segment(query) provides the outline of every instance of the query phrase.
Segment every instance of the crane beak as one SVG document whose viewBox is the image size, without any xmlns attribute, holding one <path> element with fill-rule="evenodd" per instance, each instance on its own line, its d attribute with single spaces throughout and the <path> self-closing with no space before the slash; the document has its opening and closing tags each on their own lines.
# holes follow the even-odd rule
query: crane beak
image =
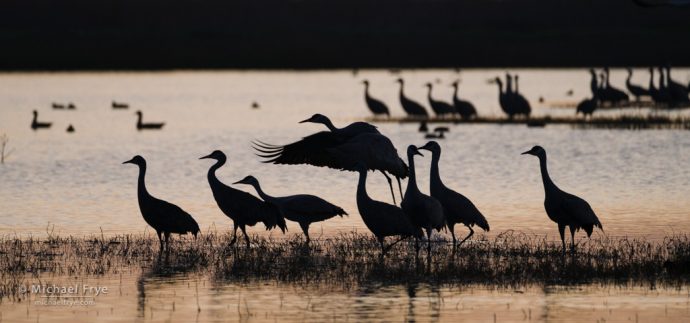
<svg viewBox="0 0 690 323">
<path fill-rule="evenodd" d="M 530 151 L 526 151 L 522 153 L 521 154 L 521 155 L 530 154 L 531 156 L 531 149 Z"/>
<path fill-rule="evenodd" d="M 202 159 L 207 159 L 212 158 L 211 155 L 211 154 L 198 158 L 201 160 Z"/>
<path fill-rule="evenodd" d="M 415 151 L 415 155 L 418 155 L 423 157 L 425 156 L 418 151 Z"/>
<path fill-rule="evenodd" d="M 244 180 L 241 180 L 233 183 L 232 182 L 233 185 L 238 184 L 247 184 L 242 181 Z"/>
<path fill-rule="evenodd" d="M 302 123 L 311 122 L 311 118 L 307 119 L 306 119 L 299 122 L 300 123 Z"/>
<path fill-rule="evenodd" d="M 122 163 L 122 164 L 133 163 L 133 159 L 131 159 L 129 160 Z"/>
</svg>

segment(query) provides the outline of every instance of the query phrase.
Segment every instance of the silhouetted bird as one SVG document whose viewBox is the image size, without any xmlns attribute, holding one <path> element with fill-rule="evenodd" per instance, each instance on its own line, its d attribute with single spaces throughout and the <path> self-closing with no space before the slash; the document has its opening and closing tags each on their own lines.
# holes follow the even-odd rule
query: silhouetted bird
<svg viewBox="0 0 690 323">
<path fill-rule="evenodd" d="M 430 141 L 418 149 L 429 150 L 432 154 L 430 174 L 430 193 L 432 197 L 439 201 L 443 208 L 446 224 L 451 233 L 454 247 L 456 244 L 456 238 L 454 232 L 454 227 L 456 223 L 461 223 L 470 229 L 470 233 L 460 243 L 460 245 L 470 238 L 474 233 L 473 226 L 476 225 L 486 231 L 490 230 L 489 224 L 482 214 L 469 199 L 445 186 L 441 179 L 439 169 L 439 163 L 441 152 L 441 147 L 436 141 Z"/>
<path fill-rule="evenodd" d="M 425 134 L 425 139 L 444 139 L 445 137 L 444 132 L 442 131 L 433 131 L 435 132 Z"/>
<path fill-rule="evenodd" d="M 590 116 L 593 114 L 596 109 L 598 105 L 598 101 L 596 97 L 591 98 L 585 99 L 578 103 L 577 107 L 576 108 L 576 116 L 580 113 L 582 113 L 585 117 L 589 115 Z"/>
<path fill-rule="evenodd" d="M 67 109 L 72 110 L 76 109 L 76 106 L 72 103 L 71 102 L 67 105 Z"/>
<path fill-rule="evenodd" d="M 366 189 L 367 167 L 362 163 L 358 163 L 356 167 L 359 173 L 359 179 L 357 189 L 356 198 L 358 210 L 366 226 L 376 237 L 380 244 L 383 256 L 394 243 L 384 248 L 384 241 L 385 237 L 396 236 L 406 237 L 411 236 L 418 238 L 423 236 L 422 230 L 414 226 L 410 218 L 399 207 L 371 199 L 368 195 Z"/>
<path fill-rule="evenodd" d="M 336 128 L 328 118 L 319 113 L 302 122 L 322 123 L 331 131 L 322 131 L 303 138 L 302 140 L 282 146 L 269 144 L 261 142 L 254 142 L 254 149 L 260 152 L 259 156 L 267 159 L 264 163 L 285 164 L 304 164 L 341 170 L 356 171 L 355 166 L 357 162 L 362 162 L 373 170 L 378 170 L 387 178 L 395 204 L 395 199 L 392 186 L 392 181 L 387 173 L 393 174 L 398 181 L 399 190 L 401 191 L 400 178 L 407 178 L 407 166 L 402 159 L 398 156 L 397 151 L 390 140 L 379 132 L 373 125 L 363 122 L 355 122 L 343 128 Z"/>
<path fill-rule="evenodd" d="M 433 99 L 432 94 L 433 85 L 430 82 L 425 84 L 428 90 L 427 98 L 430 105 L 432 109 L 437 116 L 445 116 L 453 114 L 457 112 L 453 106 L 446 102 L 440 101 Z"/>
<path fill-rule="evenodd" d="M 51 105 L 53 109 L 65 109 L 65 105 L 57 103 L 54 103 L 54 101 Z"/>
<path fill-rule="evenodd" d="M 414 165 L 414 155 L 418 155 L 423 156 L 414 145 L 409 145 L 407 151 L 409 167 L 409 177 L 408 184 L 401 206 L 406 215 L 411 218 L 413 223 L 417 228 L 421 228 L 426 230 L 428 242 L 427 251 L 431 251 L 430 239 L 433 229 L 440 231 L 445 224 L 445 219 L 442 206 L 439 201 L 432 197 L 424 194 L 420 192 L 417 186 Z"/>
<path fill-rule="evenodd" d="M 565 192 L 559 189 L 551 180 L 547 170 L 547 159 L 545 150 L 539 146 L 535 146 L 530 150 L 523 153 L 539 157 L 541 173 L 545 192 L 545 200 L 544 204 L 547 215 L 550 219 L 558 224 L 558 228 L 563 247 L 564 255 L 566 251 L 565 237 L 564 236 L 565 226 L 569 226 L 572 240 L 571 251 L 575 251 L 574 235 L 577 230 L 582 229 L 586 232 L 588 237 L 591 236 L 594 227 L 599 227 L 603 232 L 603 227 L 599 220 L 590 206 L 586 201 L 574 195 Z"/>
<path fill-rule="evenodd" d="M 308 230 L 311 223 L 323 221 L 336 216 L 348 215 L 343 209 L 316 196 L 303 194 L 280 197 L 270 196 L 263 192 L 257 179 L 250 175 L 239 181 L 232 184 L 244 184 L 253 186 L 261 198 L 265 201 L 277 207 L 286 220 L 298 222 L 305 235 L 307 244 L 310 240 Z"/>
<path fill-rule="evenodd" d="M 645 89 L 642 87 L 638 85 L 632 84 L 631 81 L 632 75 L 633 73 L 631 68 L 627 68 L 628 75 L 626 81 L 626 86 L 629 92 L 635 96 L 637 102 L 638 101 L 639 101 L 641 96 L 646 96 L 650 95 L 649 90 Z"/>
<path fill-rule="evenodd" d="M 515 74 L 515 90 L 513 94 L 513 99 L 515 102 L 515 109 L 517 112 L 517 114 L 521 114 L 528 118 L 531 113 L 531 106 L 527 100 L 524 96 L 520 94 L 519 89 L 519 76 Z"/>
<path fill-rule="evenodd" d="M 599 93 L 600 89 L 597 80 L 597 78 L 595 70 L 592 68 L 590 68 L 589 71 L 591 75 L 590 85 L 590 89 L 593 96 L 597 96 L 601 93 Z"/>
<path fill-rule="evenodd" d="M 237 230 L 239 227 L 244 235 L 247 247 L 249 247 L 250 243 L 249 238 L 245 230 L 245 226 L 253 226 L 260 222 L 264 223 L 266 230 L 270 230 L 277 226 L 285 233 L 286 227 L 285 221 L 279 210 L 274 206 L 257 198 L 250 194 L 226 185 L 217 178 L 215 172 L 226 163 L 227 159 L 226 155 L 219 150 L 215 150 L 210 154 L 199 159 L 213 159 L 217 161 L 209 170 L 207 176 L 214 198 L 222 212 L 233 221 L 234 226 L 232 239 L 230 245 L 234 244 L 237 238 Z"/>
<path fill-rule="evenodd" d="M 609 102 L 613 105 L 619 105 L 625 102 L 629 102 L 629 97 L 626 93 L 621 90 L 611 86 L 610 83 L 610 71 L 608 67 L 604 68 L 605 79 L 603 91 L 601 94 L 600 100 Z"/>
<path fill-rule="evenodd" d="M 452 83 L 452 87 L 454 88 L 453 101 L 454 106 L 456 110 L 460 115 L 463 119 L 470 119 L 473 117 L 477 116 L 477 112 L 473 104 L 468 101 L 462 100 L 458 97 L 459 80 L 457 80 Z"/>
<path fill-rule="evenodd" d="M 531 111 L 531 108 L 527 109 L 529 104 L 525 105 L 524 106 L 524 102 L 519 104 L 516 94 L 511 91 L 510 93 L 503 91 L 503 84 L 500 78 L 496 77 L 493 81 L 498 84 L 499 94 L 499 103 L 503 111 L 508 115 L 509 119 L 511 119 L 516 115 L 522 114 L 526 117 L 528 117 Z M 524 98 L 521 99 L 524 100 Z"/>
<path fill-rule="evenodd" d="M 370 96 L 369 89 L 369 80 L 365 80 L 361 82 L 365 85 L 365 101 L 370 111 L 375 115 L 385 115 L 389 117 L 390 113 L 388 107 L 381 101 Z"/>
<path fill-rule="evenodd" d="M 566 96 L 572 96 L 574 93 L 575 92 L 571 89 L 570 89 L 566 92 Z"/>
<path fill-rule="evenodd" d="M 71 124 L 67 127 L 66 132 L 71 133 L 72 133 L 76 130 L 75 129 L 72 124 Z"/>
<path fill-rule="evenodd" d="M 667 103 L 669 99 L 665 94 L 667 93 L 663 93 L 658 89 L 657 89 L 654 83 L 654 69 L 653 67 L 649 67 L 650 78 L 649 81 L 649 92 L 652 99 L 656 104 L 665 103 Z"/>
<path fill-rule="evenodd" d="M 138 117 L 137 124 L 136 123 L 137 130 L 154 129 L 160 129 L 166 124 L 164 123 L 143 123 L 142 120 L 142 112 L 140 111 L 136 111 L 136 113 Z"/>
<path fill-rule="evenodd" d="M 658 91 L 659 97 L 661 101 L 670 105 L 673 106 L 675 103 L 668 87 L 666 81 L 667 80 L 664 74 L 664 71 L 662 67 L 658 67 L 659 77 L 659 86 Z"/>
<path fill-rule="evenodd" d="M 31 129 L 36 130 L 44 128 L 46 129 L 51 127 L 52 123 L 48 122 L 40 122 L 37 120 L 38 116 L 38 112 L 35 110 L 33 110 L 33 117 L 31 125 Z"/>
<path fill-rule="evenodd" d="M 690 103 L 690 99 L 688 96 L 688 88 L 681 84 L 673 80 L 671 76 L 671 67 L 668 65 L 665 66 L 666 74 L 666 84 L 668 88 L 669 93 L 672 100 L 675 104 L 682 104 L 686 105 Z"/>
<path fill-rule="evenodd" d="M 402 78 L 398 78 L 397 81 L 400 85 L 399 99 L 403 109 L 408 115 L 418 117 L 423 117 L 425 118 L 429 116 L 425 108 L 420 104 L 408 98 L 404 94 L 404 81 Z"/>
<path fill-rule="evenodd" d="M 142 157 L 138 155 L 129 160 L 122 163 L 124 164 L 129 163 L 139 166 L 138 187 L 138 202 L 140 210 L 145 221 L 156 230 L 162 251 L 164 248 L 163 239 L 161 235 L 165 235 L 165 249 L 169 251 L 169 237 L 171 233 L 182 234 L 191 233 L 196 237 L 199 232 L 199 226 L 192 216 L 177 206 L 168 202 L 158 199 L 149 194 L 145 186 L 146 160 Z"/>
<path fill-rule="evenodd" d="M 127 103 L 121 102 L 112 101 L 111 103 L 111 107 L 114 109 L 128 109 L 129 107 L 129 105 Z"/>
<path fill-rule="evenodd" d="M 259 103 L 255 101 L 253 101 L 251 105 L 251 108 L 254 109 L 259 109 L 260 107 Z"/>
</svg>

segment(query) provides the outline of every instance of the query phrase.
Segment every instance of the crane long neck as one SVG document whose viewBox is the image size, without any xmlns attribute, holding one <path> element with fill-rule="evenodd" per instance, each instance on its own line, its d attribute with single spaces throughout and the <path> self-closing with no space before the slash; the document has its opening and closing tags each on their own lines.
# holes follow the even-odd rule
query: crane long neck
<svg viewBox="0 0 690 323">
<path fill-rule="evenodd" d="M 258 194 L 264 201 L 269 202 L 274 200 L 274 198 L 273 197 L 266 194 L 264 192 L 261 188 L 259 183 L 258 182 L 256 183 L 250 184 L 254 187 Z"/>
<path fill-rule="evenodd" d="M 139 165 L 138 186 L 137 188 L 138 196 L 140 203 L 144 200 L 150 196 L 150 195 L 147 190 L 145 185 L 145 181 L 146 165 Z"/>
<path fill-rule="evenodd" d="M 458 91 L 458 86 L 457 84 L 453 84 L 454 91 L 453 92 L 453 96 L 456 101 L 458 97 L 457 95 Z"/>
<path fill-rule="evenodd" d="M 499 92 L 499 95 L 503 95 L 504 94 L 503 89 L 503 84 L 499 81 L 497 81 L 498 88 Z"/>
<path fill-rule="evenodd" d="M 539 156 L 541 175 L 542 175 L 542 179 L 545 191 L 548 193 L 550 189 L 555 188 L 555 184 L 552 181 L 548 173 L 547 166 L 547 160 L 546 155 L 542 155 L 544 156 Z"/>
<path fill-rule="evenodd" d="M 341 129 L 335 127 L 333 123 L 332 123 L 330 119 L 326 119 L 322 122 L 331 132 L 335 132 Z"/>
<path fill-rule="evenodd" d="M 431 186 L 441 185 L 443 184 L 440 175 L 439 165 L 440 157 L 440 151 L 438 152 L 432 152 L 431 166 L 430 171 L 430 182 Z"/>
<path fill-rule="evenodd" d="M 142 113 L 138 113 L 137 116 L 138 116 L 137 123 L 138 125 L 142 125 Z"/>
<path fill-rule="evenodd" d="M 367 171 L 365 170 L 359 172 L 359 177 L 357 189 L 357 198 L 358 202 L 361 200 L 368 200 L 369 198 L 366 189 L 366 185 Z"/>
<path fill-rule="evenodd" d="M 416 180 L 416 175 L 414 161 L 414 155 L 412 154 L 408 154 L 408 161 L 409 167 L 408 178 L 409 176 L 408 185 L 408 189 L 412 188 L 416 190 L 418 190 Z"/>
<path fill-rule="evenodd" d="M 226 162 L 226 159 L 218 159 L 216 163 L 209 168 L 208 174 L 207 176 L 209 183 L 213 184 L 218 183 L 220 183 L 215 174 L 216 170 L 223 166 Z"/>
</svg>

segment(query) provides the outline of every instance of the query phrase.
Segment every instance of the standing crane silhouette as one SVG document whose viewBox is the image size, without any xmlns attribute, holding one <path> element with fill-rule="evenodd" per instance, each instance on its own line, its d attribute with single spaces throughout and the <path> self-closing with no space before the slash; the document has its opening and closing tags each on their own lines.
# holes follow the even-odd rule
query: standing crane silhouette
<svg viewBox="0 0 690 323">
<path fill-rule="evenodd" d="M 583 199 L 568 193 L 561 190 L 554 184 L 549 175 L 547 169 L 547 161 L 546 152 L 541 146 L 534 146 L 531 150 L 521 153 L 537 156 L 539 159 L 541 172 L 545 193 L 545 200 L 544 204 L 547 215 L 550 219 L 558 224 L 558 228 L 563 247 L 563 254 L 567 253 L 564 234 L 566 225 L 570 228 L 571 236 L 571 252 L 575 253 L 575 243 L 574 236 L 576 231 L 583 229 L 589 238 L 591 235 L 595 226 L 603 231 L 603 226 L 589 204 Z"/>
<path fill-rule="evenodd" d="M 407 237 L 412 236 L 418 239 L 422 237 L 423 233 L 420 228 L 415 227 L 408 215 L 404 213 L 402 209 L 397 206 L 374 200 L 369 197 L 366 190 L 366 181 L 368 168 L 362 163 L 357 163 L 356 168 L 359 173 L 359 179 L 357 189 L 356 198 L 358 210 L 366 226 L 374 235 L 380 243 L 382 257 L 394 245 L 398 242 Z M 384 238 L 390 236 L 401 236 L 401 238 L 387 247 L 384 247 Z"/>
<path fill-rule="evenodd" d="M 233 233 L 233 237 L 229 245 L 233 245 L 236 241 L 237 237 L 237 229 L 240 228 L 245 238 L 247 249 L 250 245 L 249 238 L 245 230 L 245 226 L 253 226 L 260 222 L 264 223 L 266 230 L 270 230 L 278 226 L 284 234 L 286 230 L 286 224 L 284 219 L 279 210 L 274 206 L 257 198 L 250 194 L 226 185 L 219 180 L 216 176 L 216 171 L 226 163 L 227 159 L 226 155 L 220 150 L 215 150 L 210 154 L 199 159 L 213 159 L 217 161 L 209 170 L 207 175 L 209 184 L 218 206 L 225 215 L 233 220 L 234 226 Z"/>
<path fill-rule="evenodd" d="M 368 80 L 363 80 L 362 82 L 365 86 L 365 101 L 370 111 L 375 115 L 385 115 L 390 118 L 390 113 L 388 107 L 381 101 L 370 96 L 369 89 L 370 84 Z"/>
<path fill-rule="evenodd" d="M 169 238 L 171 233 L 181 234 L 191 233 L 196 238 L 199 231 L 199 226 L 192 216 L 177 206 L 168 202 L 155 198 L 147 190 L 145 184 L 146 162 L 143 157 L 137 155 L 129 160 L 122 163 L 125 164 L 130 163 L 139 166 L 138 185 L 137 192 L 139 208 L 144 219 L 156 232 L 158 236 L 160 244 L 160 250 L 169 250 Z M 163 241 L 161 235 L 165 236 L 165 247 Z"/>
<path fill-rule="evenodd" d="M 451 115 L 457 112 L 454 107 L 450 104 L 442 101 L 436 100 L 432 97 L 433 84 L 429 82 L 424 85 L 428 90 L 427 98 L 430 105 L 432 109 L 437 116 L 444 116 Z"/>
<path fill-rule="evenodd" d="M 137 130 L 156 129 L 160 129 L 166 124 L 164 123 L 146 123 L 142 122 L 142 119 L 143 113 L 139 110 L 134 113 L 138 116 L 138 117 L 136 126 Z"/>
<path fill-rule="evenodd" d="M 311 195 L 303 194 L 280 197 L 270 196 L 263 192 L 257 179 L 250 175 L 241 180 L 232 184 L 244 184 L 253 186 L 261 198 L 265 201 L 277 207 L 284 218 L 294 222 L 298 222 L 305 235 L 307 244 L 310 240 L 308 230 L 311 223 L 324 221 L 335 216 L 349 215 L 343 209 L 321 198 Z"/>
<path fill-rule="evenodd" d="M 414 164 L 414 155 L 423 156 L 415 145 L 409 145 L 407 151 L 409 167 L 409 178 L 408 183 L 404 197 L 401 203 L 401 207 L 405 214 L 412 219 L 412 223 L 418 228 L 426 229 L 427 239 L 427 249 L 429 256 L 431 251 L 431 239 L 432 230 L 440 231 L 446 223 L 442 206 L 439 201 L 432 197 L 421 193 L 417 187 Z M 418 244 L 418 239 L 416 240 L 417 251 L 419 249 Z"/>
<path fill-rule="evenodd" d="M 473 117 L 477 116 L 477 112 L 474 106 L 471 102 L 460 99 L 458 96 L 459 80 L 455 80 L 451 85 L 454 89 L 453 98 L 453 103 L 456 110 L 460 115 L 464 119 L 470 119 Z"/>
<path fill-rule="evenodd" d="M 35 131 L 35 130 L 42 129 L 47 129 L 51 127 L 52 123 L 48 122 L 40 122 L 36 119 L 38 119 L 38 114 L 37 110 L 33 110 L 33 117 L 31 125 L 31 129 Z"/>
<path fill-rule="evenodd" d="M 401 105 L 403 109 L 409 116 L 425 118 L 428 118 L 428 114 L 426 110 L 422 105 L 417 102 L 406 97 L 404 93 L 404 80 L 401 78 L 399 78 L 395 81 L 400 84 L 399 99 Z"/>
<path fill-rule="evenodd" d="M 465 225 L 470 231 L 468 235 L 457 245 L 461 245 L 474 234 L 473 226 L 476 225 L 486 231 L 490 230 L 489 224 L 483 215 L 470 200 L 461 194 L 446 187 L 441 180 L 439 169 L 439 163 L 441 152 L 441 147 L 436 141 L 430 141 L 418 149 L 428 150 L 432 153 L 432 157 L 430 173 L 430 189 L 431 197 L 437 199 L 442 205 L 447 226 L 451 233 L 453 241 L 453 246 L 456 246 L 456 238 L 454 232 L 454 226 L 459 223 Z"/>
<path fill-rule="evenodd" d="M 641 96 L 649 96 L 650 94 L 649 90 L 645 89 L 641 86 L 637 85 L 631 83 L 631 79 L 633 74 L 633 72 L 631 68 L 627 68 L 628 75 L 626 79 L 626 87 L 629 92 L 635 96 L 637 102 L 638 101 L 639 101 Z"/>
<path fill-rule="evenodd" d="M 517 74 L 514 76 L 515 84 L 515 89 L 513 93 L 513 99 L 517 113 L 525 115 L 528 118 L 531 113 L 531 107 L 528 100 L 519 92 L 519 77 Z"/>
<path fill-rule="evenodd" d="M 254 142 L 254 149 L 259 152 L 258 156 L 265 158 L 264 163 L 285 164 L 304 164 L 341 170 L 356 171 L 355 166 L 357 162 L 362 162 L 374 171 L 379 171 L 384 175 L 388 182 L 394 202 L 395 198 L 391 179 L 387 173 L 391 174 L 396 177 L 401 195 L 402 193 L 400 179 L 407 177 L 408 167 L 398 155 L 396 150 L 389 138 L 379 133 L 375 126 L 364 122 L 355 122 L 343 128 L 336 128 L 328 118 L 318 113 L 302 122 L 322 123 L 331 131 L 323 131 L 308 136 L 296 142 L 281 146 L 258 141 Z"/>
</svg>

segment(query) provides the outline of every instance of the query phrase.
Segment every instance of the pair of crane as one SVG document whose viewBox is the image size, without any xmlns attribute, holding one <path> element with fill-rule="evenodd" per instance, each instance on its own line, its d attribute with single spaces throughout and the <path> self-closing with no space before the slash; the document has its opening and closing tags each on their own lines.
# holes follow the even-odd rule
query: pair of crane
<svg viewBox="0 0 690 323">
<path fill-rule="evenodd" d="M 384 238 L 393 236 L 422 238 L 424 229 L 429 239 L 433 230 L 450 229 L 455 244 L 454 224 L 461 223 L 469 228 L 470 232 L 460 245 L 472 236 L 474 224 L 488 232 L 489 225 L 485 218 L 469 199 L 445 186 L 440 178 L 439 163 L 442 147 L 432 140 L 420 148 L 410 144 L 407 150 L 408 167 L 398 155 L 390 140 L 379 132 L 374 125 L 363 122 L 356 122 L 343 128 L 338 128 L 325 116 L 317 114 L 304 121 L 324 124 L 329 129 L 306 137 L 299 141 L 283 146 L 257 142 L 253 144 L 266 163 L 285 164 L 307 164 L 358 172 L 357 199 L 358 210 L 364 222 L 380 243 L 383 255 L 392 245 L 385 247 Z M 347 214 L 343 209 L 316 196 L 303 194 L 274 198 L 263 191 L 257 179 L 251 175 L 233 184 L 245 184 L 253 186 L 262 200 L 224 184 L 217 179 L 215 171 L 226 163 L 227 158 L 225 154 L 217 150 L 201 159 L 213 159 L 217 162 L 209 169 L 208 180 L 218 206 L 234 223 L 234 233 L 231 244 L 235 243 L 239 227 L 243 233 L 248 247 L 250 243 L 244 227 L 263 222 L 268 231 L 276 226 L 285 232 L 285 219 L 298 222 L 309 242 L 308 228 L 311 223 Z M 564 228 L 569 225 L 573 242 L 570 249 L 574 251 L 574 233 L 581 228 L 590 236 L 594 227 L 603 228 L 600 222 L 586 201 L 560 190 L 551 180 L 546 169 L 546 152 L 542 147 L 536 146 L 525 153 L 539 157 L 546 196 L 545 207 L 549 218 L 557 223 L 565 254 Z M 198 225 L 189 214 L 173 204 L 155 198 L 147 192 L 144 181 L 146 162 L 140 155 L 124 163 L 132 163 L 139 166 L 138 198 L 141 212 L 146 222 L 156 230 L 162 249 L 168 249 L 168 238 L 171 233 L 196 235 L 199 231 Z M 379 171 L 387 178 L 393 199 L 393 205 L 371 199 L 366 192 L 366 176 L 368 171 Z M 429 150 L 432 155 L 430 196 L 422 193 L 417 187 L 414 157 L 421 154 L 419 150 Z M 409 177 L 408 185 L 400 206 L 395 205 L 395 194 L 388 172 L 397 178 L 401 195 L 400 179 Z M 427 248 L 430 253 L 431 246 L 428 242 Z"/>
</svg>

